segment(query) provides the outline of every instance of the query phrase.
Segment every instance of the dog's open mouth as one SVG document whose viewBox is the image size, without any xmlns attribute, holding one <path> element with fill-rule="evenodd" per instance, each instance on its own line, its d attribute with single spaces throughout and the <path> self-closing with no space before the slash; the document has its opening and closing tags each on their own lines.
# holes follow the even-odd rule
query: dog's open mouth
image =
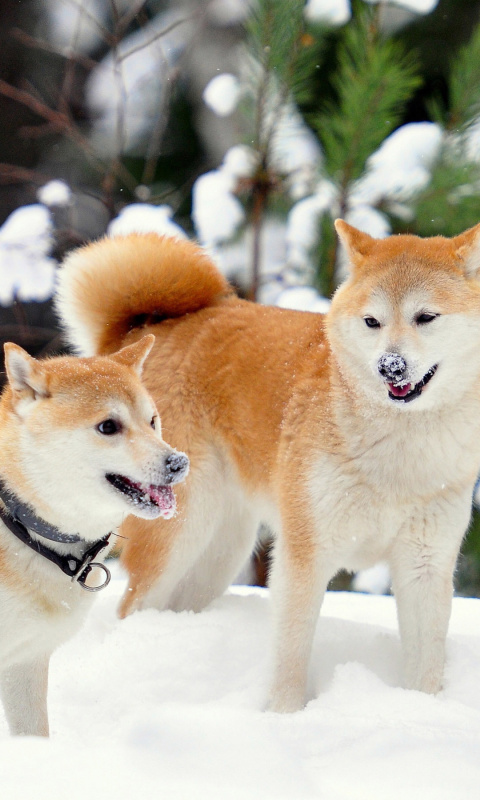
<svg viewBox="0 0 480 800">
<path fill-rule="evenodd" d="M 160 485 L 154 485 L 135 482 L 119 474 L 107 474 L 106 479 L 113 487 L 124 494 L 126 498 L 133 506 L 142 511 L 151 512 L 151 517 L 156 517 L 161 516 L 166 519 L 170 518 L 174 515 L 176 508 L 176 502 L 174 492 L 170 486 Z"/>
<path fill-rule="evenodd" d="M 424 376 L 418 383 L 413 386 L 411 383 L 406 383 L 398 385 L 393 383 L 387 382 L 389 396 L 392 400 L 405 403 L 409 402 L 420 396 L 424 388 L 433 377 L 439 365 L 434 365 Z"/>
</svg>

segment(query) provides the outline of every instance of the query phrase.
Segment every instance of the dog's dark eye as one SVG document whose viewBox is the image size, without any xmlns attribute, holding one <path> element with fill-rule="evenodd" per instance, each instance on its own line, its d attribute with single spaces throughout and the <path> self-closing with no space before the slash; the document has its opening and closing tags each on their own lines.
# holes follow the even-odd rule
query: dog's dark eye
<svg viewBox="0 0 480 800">
<path fill-rule="evenodd" d="M 117 421 L 110 418 L 103 421 L 96 426 L 97 431 L 102 434 L 106 436 L 110 436 L 115 434 L 121 431 L 121 424 Z"/>
<path fill-rule="evenodd" d="M 415 320 L 417 324 L 422 325 L 428 324 L 429 323 L 433 321 L 438 315 L 433 313 L 429 313 L 425 312 L 418 315 Z"/>
<path fill-rule="evenodd" d="M 380 322 L 376 319 L 372 317 L 368 316 L 364 318 L 365 324 L 370 328 L 379 328 L 380 326 Z"/>
<path fill-rule="evenodd" d="M 150 422 L 151 427 L 152 427 L 154 430 L 156 426 L 155 422 L 156 418 L 157 417 L 153 416 Z"/>
</svg>

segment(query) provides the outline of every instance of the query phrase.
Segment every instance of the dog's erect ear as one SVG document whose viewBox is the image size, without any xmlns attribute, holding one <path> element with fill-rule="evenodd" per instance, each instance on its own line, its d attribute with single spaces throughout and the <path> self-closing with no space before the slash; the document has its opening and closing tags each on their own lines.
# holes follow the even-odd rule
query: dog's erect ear
<svg viewBox="0 0 480 800">
<path fill-rule="evenodd" d="M 9 342 L 4 344 L 5 360 L 5 367 L 9 383 L 14 392 L 19 393 L 24 397 L 35 399 L 48 396 L 48 393 L 45 373 L 40 362 L 31 357 L 28 353 L 19 346 Z"/>
<path fill-rule="evenodd" d="M 353 267 L 360 265 L 363 261 L 371 252 L 375 244 L 375 239 L 368 234 L 361 231 L 345 222 L 343 219 L 337 219 L 334 224 L 339 237 L 347 252 L 350 262 Z"/>
<path fill-rule="evenodd" d="M 452 240 L 456 250 L 457 257 L 461 259 L 466 277 L 480 279 L 480 224 L 469 229 Z"/>
<path fill-rule="evenodd" d="M 150 352 L 155 341 L 155 336 L 152 334 L 148 334 L 134 344 L 126 346 L 109 357 L 123 365 L 131 368 L 135 370 L 139 376 L 141 376 L 145 360 Z"/>
</svg>

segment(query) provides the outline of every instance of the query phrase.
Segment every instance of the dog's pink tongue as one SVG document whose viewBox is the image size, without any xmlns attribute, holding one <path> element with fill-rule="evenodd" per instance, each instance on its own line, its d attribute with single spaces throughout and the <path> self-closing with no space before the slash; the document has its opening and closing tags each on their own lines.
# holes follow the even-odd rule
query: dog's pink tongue
<svg viewBox="0 0 480 800">
<path fill-rule="evenodd" d="M 169 518 L 174 514 L 176 507 L 175 495 L 171 487 L 167 486 L 157 486 L 151 485 L 146 489 L 149 495 L 155 503 L 162 511 L 162 517 Z"/>
<path fill-rule="evenodd" d="M 388 385 L 391 394 L 397 397 L 404 397 L 408 394 L 412 387 L 410 383 L 400 386 L 396 386 L 390 382 Z"/>
</svg>

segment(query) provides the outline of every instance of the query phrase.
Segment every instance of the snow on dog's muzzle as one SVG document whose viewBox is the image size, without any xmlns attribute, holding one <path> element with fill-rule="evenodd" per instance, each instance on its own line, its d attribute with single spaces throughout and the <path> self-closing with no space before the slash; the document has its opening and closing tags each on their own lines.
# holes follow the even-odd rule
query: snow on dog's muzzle
<svg viewBox="0 0 480 800">
<path fill-rule="evenodd" d="M 381 356 L 378 363 L 378 370 L 380 374 L 385 380 L 388 390 L 389 397 L 393 400 L 405 403 L 409 402 L 420 396 L 424 387 L 428 384 L 436 372 L 438 365 L 431 367 L 419 382 L 413 385 L 407 378 L 408 374 L 408 367 L 404 358 L 397 353 L 388 353 Z"/>
</svg>

